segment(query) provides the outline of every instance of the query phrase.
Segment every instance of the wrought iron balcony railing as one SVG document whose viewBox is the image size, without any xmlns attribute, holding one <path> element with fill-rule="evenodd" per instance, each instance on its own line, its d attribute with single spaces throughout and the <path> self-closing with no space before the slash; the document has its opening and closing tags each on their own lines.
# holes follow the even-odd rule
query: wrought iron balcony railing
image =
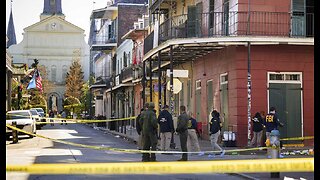
<svg viewBox="0 0 320 180">
<path fill-rule="evenodd" d="M 116 37 L 109 38 L 108 36 L 99 36 L 97 37 L 95 38 L 97 39 L 92 40 L 92 45 L 103 45 L 111 43 L 116 43 Z"/>
<path fill-rule="evenodd" d="M 133 72 L 133 68 L 132 67 L 128 67 L 126 68 L 121 70 L 120 81 L 121 82 L 122 82 L 128 79 L 133 77 L 134 76 Z"/>
<path fill-rule="evenodd" d="M 159 26 L 159 44 L 171 39 L 180 38 L 189 38 L 196 37 L 200 38 L 209 37 L 238 36 L 270 36 L 293 37 L 314 37 L 314 13 L 293 13 L 271 12 L 247 12 L 231 12 L 227 13 L 221 12 L 214 12 L 212 13 L 202 13 L 198 14 L 194 13 L 185 14 L 169 18 Z M 145 53 L 151 50 L 150 45 L 153 45 L 153 32 L 145 38 Z"/>
</svg>

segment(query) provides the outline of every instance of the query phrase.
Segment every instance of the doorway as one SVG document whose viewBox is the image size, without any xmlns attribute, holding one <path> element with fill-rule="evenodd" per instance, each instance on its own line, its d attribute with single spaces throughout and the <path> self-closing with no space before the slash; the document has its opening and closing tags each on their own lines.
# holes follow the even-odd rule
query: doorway
<svg viewBox="0 0 320 180">
<path fill-rule="evenodd" d="M 303 137 L 303 113 L 302 109 L 303 105 L 302 94 L 302 73 L 298 73 L 282 72 L 278 73 L 272 72 L 268 72 L 268 107 L 275 107 L 280 122 L 284 123 L 284 126 L 279 128 L 280 134 L 280 138 L 299 137 Z M 298 143 L 296 141 L 285 141 L 284 144 Z"/>
</svg>

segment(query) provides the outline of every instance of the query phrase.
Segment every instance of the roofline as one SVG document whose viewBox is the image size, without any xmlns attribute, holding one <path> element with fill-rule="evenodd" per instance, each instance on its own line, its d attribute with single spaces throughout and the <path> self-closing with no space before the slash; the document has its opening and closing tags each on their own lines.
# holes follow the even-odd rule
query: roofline
<svg viewBox="0 0 320 180">
<path fill-rule="evenodd" d="M 39 24 L 50 20 L 51 19 L 56 18 L 69 24 L 81 30 L 81 32 L 82 30 L 84 34 L 85 30 L 77 26 L 62 18 L 61 18 L 58 16 L 52 15 L 54 16 L 51 16 L 42 20 L 27 27 L 22 30 L 25 31 L 28 29 L 30 29 L 30 28 L 35 26 Z"/>
</svg>

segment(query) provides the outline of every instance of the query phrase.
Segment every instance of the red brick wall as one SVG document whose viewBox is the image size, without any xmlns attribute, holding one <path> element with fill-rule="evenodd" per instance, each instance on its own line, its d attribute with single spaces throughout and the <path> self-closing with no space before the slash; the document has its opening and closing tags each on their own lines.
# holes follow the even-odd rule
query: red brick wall
<svg viewBox="0 0 320 180">
<path fill-rule="evenodd" d="M 201 98 L 201 121 L 205 122 L 208 121 L 207 106 L 207 97 L 206 82 L 212 78 L 213 82 L 214 107 L 220 111 L 220 94 L 219 75 L 228 71 L 229 124 L 234 126 L 234 130 L 237 136 L 237 146 L 243 146 L 247 144 L 247 47 L 241 46 L 237 47 L 227 47 L 221 50 L 209 54 L 195 61 L 193 66 L 194 70 L 193 77 L 193 92 L 195 95 L 195 80 L 202 79 Z M 304 136 L 311 136 L 315 133 L 313 129 L 314 123 L 314 65 L 313 46 L 297 46 L 291 45 L 263 46 L 251 46 L 251 64 L 252 86 L 252 113 L 263 110 L 267 112 L 267 71 L 292 72 L 303 72 L 303 100 Z M 204 137 L 208 138 L 207 126 L 204 126 Z"/>
<path fill-rule="evenodd" d="M 275 12 L 289 12 L 291 8 L 291 0 L 250 0 L 250 10 L 253 11 L 258 11 Z M 248 0 L 238 0 L 238 3 L 239 11 L 248 11 Z"/>
<path fill-rule="evenodd" d="M 208 80 L 213 80 L 213 91 L 214 103 L 213 101 L 214 108 L 220 111 L 220 85 L 219 77 L 220 79 L 220 74 L 224 73 L 229 72 L 229 82 L 233 82 L 236 77 L 236 74 L 232 73 L 235 68 L 234 64 L 236 47 L 229 47 L 209 54 L 195 61 L 193 67 L 194 71 L 193 76 L 194 81 L 193 82 L 193 94 L 195 94 L 195 81 L 201 79 L 201 85 L 202 83 L 201 92 L 201 121 L 205 124 L 209 121 L 208 117 L 209 115 L 207 111 L 207 89 L 206 84 Z M 231 102 L 230 99 L 235 99 L 237 95 L 236 90 L 229 89 L 229 107 L 236 110 L 237 103 Z M 235 123 L 236 119 L 233 115 L 237 112 L 230 113 L 229 109 L 229 122 Z M 203 136 L 208 138 L 207 124 L 203 126 Z M 193 103 L 197 103 L 196 102 L 195 98 Z M 196 112 L 194 108 L 192 112 Z"/>
<path fill-rule="evenodd" d="M 268 111 L 267 102 L 267 71 L 280 72 L 302 72 L 303 80 L 303 104 L 304 136 L 313 136 L 314 132 L 313 128 L 314 124 L 314 53 L 314 46 L 309 46 L 278 45 L 276 46 L 251 46 L 251 56 L 252 94 L 252 113 L 262 110 L 266 112 Z M 239 75 L 238 84 L 239 89 L 246 89 L 246 79 L 247 47 L 238 47 L 237 56 L 237 74 Z M 238 128 L 245 129 L 247 126 L 247 116 L 246 105 L 245 108 L 241 105 L 242 110 L 238 109 Z M 238 102 L 239 104 L 243 103 L 243 97 L 247 97 L 246 90 L 244 90 L 238 97 Z M 246 130 L 244 134 L 242 130 L 238 132 L 238 137 L 246 137 Z M 245 143 L 242 140 L 238 143 Z"/>
</svg>

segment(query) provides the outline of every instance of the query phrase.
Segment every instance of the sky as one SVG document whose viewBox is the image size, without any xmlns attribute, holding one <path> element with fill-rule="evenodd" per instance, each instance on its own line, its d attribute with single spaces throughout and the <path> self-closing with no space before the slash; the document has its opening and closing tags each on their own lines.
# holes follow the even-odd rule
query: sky
<svg viewBox="0 0 320 180">
<path fill-rule="evenodd" d="M 85 40 L 87 43 L 90 29 L 90 16 L 93 9 L 97 9 L 102 8 L 106 6 L 109 0 L 62 0 L 62 11 L 66 17 L 65 20 L 85 30 Z M 21 42 L 23 38 L 23 29 L 27 27 L 40 21 L 40 14 L 42 13 L 43 9 L 44 0 L 13 0 L 12 4 L 13 18 L 15 29 L 17 44 Z M 10 14 L 11 0 L 6 0 L 6 33 Z"/>
</svg>

